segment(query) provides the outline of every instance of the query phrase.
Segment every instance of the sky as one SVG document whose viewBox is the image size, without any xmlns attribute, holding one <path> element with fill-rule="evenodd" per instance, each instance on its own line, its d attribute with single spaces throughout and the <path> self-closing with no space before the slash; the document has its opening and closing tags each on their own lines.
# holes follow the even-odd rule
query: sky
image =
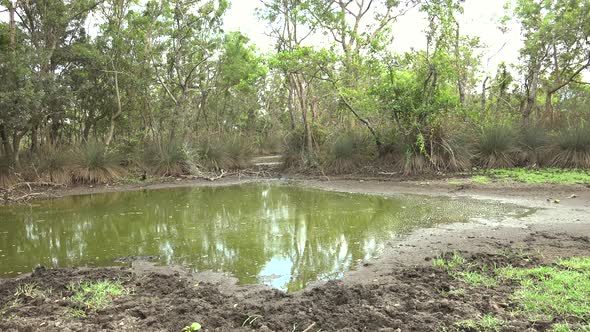
<svg viewBox="0 0 590 332">
<path fill-rule="evenodd" d="M 509 64 L 518 62 L 518 51 L 523 43 L 517 23 L 512 25 L 507 33 L 502 33 L 498 28 L 498 23 L 504 12 L 504 5 L 507 0 L 465 0 L 464 7 L 464 14 L 459 18 L 463 35 L 479 36 L 485 47 L 481 49 L 483 70 L 489 74 L 494 74 L 498 64 L 504 61 Z M 231 6 L 224 19 L 224 31 L 240 31 L 251 39 L 251 40 L 262 53 L 273 51 L 273 42 L 266 33 L 268 23 L 259 21 L 255 13 L 257 8 L 262 6 L 261 0 L 231 0 Z M 391 47 L 395 52 L 402 53 L 413 49 L 424 49 L 426 43 L 424 31 L 427 23 L 425 16 L 415 8 L 401 17 L 393 26 L 394 41 Z M 0 13 L 0 21 L 7 21 L 7 13 Z"/>
<path fill-rule="evenodd" d="M 480 37 L 481 41 L 486 47 L 481 50 L 483 70 L 493 75 L 498 64 L 502 62 L 511 63 L 516 63 L 518 59 L 518 51 L 523 43 L 518 26 L 513 24 L 507 33 L 502 33 L 498 28 L 500 19 L 504 14 L 504 5 L 507 0 L 466 0 L 464 4 L 464 14 L 459 18 L 462 34 Z M 263 52 L 272 51 L 273 42 L 265 33 L 267 23 L 258 21 L 255 12 L 256 8 L 261 6 L 260 0 L 233 0 L 224 22 L 226 31 L 240 31 L 249 37 L 254 44 Z M 393 26 L 394 41 L 392 47 L 395 52 L 403 53 L 412 49 L 424 49 L 426 44 L 424 31 L 427 23 L 425 16 L 415 8 L 401 17 Z"/>
</svg>

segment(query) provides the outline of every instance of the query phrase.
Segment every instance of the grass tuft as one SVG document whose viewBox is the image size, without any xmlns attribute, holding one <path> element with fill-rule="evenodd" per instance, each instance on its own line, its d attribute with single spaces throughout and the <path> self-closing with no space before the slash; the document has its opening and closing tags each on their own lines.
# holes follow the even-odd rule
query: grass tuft
<svg viewBox="0 0 590 332">
<path fill-rule="evenodd" d="M 143 149 L 142 164 L 154 174 L 161 176 L 178 176 L 191 173 L 192 159 L 189 147 L 179 141 L 168 141 L 159 143 L 154 142 L 146 144 L 145 148 Z"/>
<path fill-rule="evenodd" d="M 88 281 L 75 284 L 69 284 L 68 289 L 73 293 L 71 296 L 72 301 L 87 311 L 100 310 L 106 308 L 111 303 L 114 298 L 124 295 L 129 294 L 129 290 L 124 287 L 120 281 L 102 280 L 104 281 Z"/>
<path fill-rule="evenodd" d="M 590 168 L 590 128 L 577 127 L 579 128 L 573 128 L 565 129 L 559 132 L 557 138 L 557 142 L 553 149 L 555 155 L 552 159 L 550 164 L 555 167 L 570 168 Z"/>
<path fill-rule="evenodd" d="M 494 317 L 493 315 L 488 314 L 475 319 L 471 319 L 459 321 L 453 325 L 460 331 L 483 331 L 487 332 L 496 331 L 500 331 L 505 324 L 505 323 L 502 319 Z"/>
<path fill-rule="evenodd" d="M 475 153 L 474 158 L 476 162 L 480 167 L 487 168 L 506 168 L 513 167 L 515 164 L 514 156 L 515 152 L 515 146 L 516 142 L 514 133 L 512 129 L 506 126 L 497 125 L 483 128 L 477 138 L 474 148 Z"/>
<path fill-rule="evenodd" d="M 72 182 L 72 177 L 69 170 L 71 162 L 71 157 L 65 149 L 59 149 L 50 146 L 42 149 L 39 152 L 36 156 L 38 167 L 38 171 L 42 179 L 49 182 L 60 184 L 68 184 Z"/>
<path fill-rule="evenodd" d="M 90 142 L 82 145 L 73 151 L 72 166 L 72 173 L 74 182 L 87 183 L 108 183 L 122 176 L 124 171 L 120 164 L 121 159 L 118 155 L 107 150 L 106 146 L 97 142 Z"/>
<path fill-rule="evenodd" d="M 341 135 L 334 140 L 329 148 L 328 156 L 326 165 L 329 172 L 336 174 L 350 173 L 355 171 L 372 158 L 372 143 L 368 135 L 356 131 L 352 131 Z"/>
</svg>

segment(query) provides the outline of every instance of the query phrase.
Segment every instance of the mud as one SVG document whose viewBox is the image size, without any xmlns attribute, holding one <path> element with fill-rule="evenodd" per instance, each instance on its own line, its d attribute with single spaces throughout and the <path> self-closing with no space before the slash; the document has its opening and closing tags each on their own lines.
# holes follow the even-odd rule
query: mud
<svg viewBox="0 0 590 332">
<path fill-rule="evenodd" d="M 39 270 L 17 278 L 0 280 L 0 331 L 178 331 L 193 322 L 201 322 L 204 331 L 296 331 L 300 332 L 335 331 L 418 331 L 455 330 L 454 322 L 489 314 L 506 321 L 502 331 L 546 331 L 557 321 L 567 321 L 574 326 L 580 322 L 570 317 L 559 317 L 554 321 L 531 321 L 525 316 L 514 313 L 517 305 L 512 298 L 516 286 L 509 283 L 494 288 L 472 287 L 455 279 L 443 270 L 432 267 L 431 259 L 458 250 L 471 262 L 491 267 L 551 264 L 560 257 L 590 256 L 590 191 L 584 186 L 520 186 L 515 188 L 487 187 L 460 188 L 446 185 L 446 181 L 404 182 L 363 179 L 297 179 L 295 183 L 331 190 L 393 195 L 401 193 L 471 197 L 509 202 L 538 208 L 537 212 L 523 219 L 492 223 L 486 221 L 421 230 L 401 238 L 391 239 L 389 248 L 380 258 L 362 262 L 342 280 L 318 284 L 298 292 L 288 294 L 261 286 L 237 286 L 234 279 L 215 273 L 191 274 L 179 267 L 162 268 L 145 261 L 132 261 L 128 267 L 116 268 Z M 72 309 L 80 309 L 69 299 L 72 294 L 67 286 L 74 281 L 119 279 L 132 293 L 115 299 L 105 310 L 87 312 L 87 318 L 76 318 L 71 315 Z M 45 291 L 43 296 L 29 297 L 15 294 L 17 287 L 26 284 L 33 284 Z M 158 184 L 151 187 L 210 185 L 206 182 L 187 182 Z M 245 180 L 227 178 L 215 184 L 222 185 L 240 183 Z M 89 188 L 95 190 L 134 190 L 129 187 L 111 189 Z M 76 194 L 81 192 L 65 191 L 58 195 Z"/>
</svg>

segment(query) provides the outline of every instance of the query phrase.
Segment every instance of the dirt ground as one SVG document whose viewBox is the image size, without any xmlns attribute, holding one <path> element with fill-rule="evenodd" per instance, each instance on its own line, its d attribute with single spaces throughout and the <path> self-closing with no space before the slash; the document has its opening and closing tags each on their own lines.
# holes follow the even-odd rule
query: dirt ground
<svg viewBox="0 0 590 332">
<path fill-rule="evenodd" d="M 474 287 L 453 278 L 447 271 L 433 267 L 432 258 L 458 251 L 470 261 L 487 267 L 524 266 L 554 263 L 558 257 L 590 256 L 590 190 L 585 186 L 558 186 L 554 185 L 505 187 L 499 186 L 471 187 L 447 185 L 448 180 L 419 180 L 402 182 L 385 179 L 318 178 L 310 179 L 297 178 L 290 180 L 296 183 L 328 190 L 394 195 L 402 193 L 476 198 L 514 203 L 537 208 L 536 212 L 523 219 L 506 220 L 501 223 L 479 222 L 419 230 L 401 238 L 391 239 L 389 248 L 379 259 L 360 263 L 357 269 L 347 274 L 343 280 L 320 283 L 298 292 L 288 294 L 261 286 L 238 286 L 232 279 L 213 273 L 191 274 L 181 268 L 160 268 L 145 262 L 136 262 L 127 268 L 113 268 L 40 270 L 17 278 L 0 280 L 0 331 L 180 331 L 192 322 L 201 322 L 204 331 L 293 331 L 304 332 L 335 331 L 453 331 L 457 321 L 491 314 L 506 321 L 502 331 L 546 331 L 556 321 L 567 321 L 575 326 L 575 318 L 558 317 L 553 321 L 531 321 L 523 315 L 514 314 L 517 305 L 511 297 L 517 285 L 506 283 L 494 288 Z M 70 300 L 71 292 L 67 286 L 77 280 L 119 279 L 131 290 L 130 294 L 119 297 L 105 309 L 88 313 L 87 318 L 75 318 L 70 314 L 77 305 Z M 133 190 L 139 186 L 61 189 L 51 192 L 52 196 L 119 190 Z M 42 296 L 15 296 L 17 286 L 32 283 L 44 291 Z M 151 185 L 147 188 L 211 185 L 209 181 L 176 181 L 172 183 Z M 226 185 L 261 179 L 224 178 L 213 185 Z"/>
</svg>

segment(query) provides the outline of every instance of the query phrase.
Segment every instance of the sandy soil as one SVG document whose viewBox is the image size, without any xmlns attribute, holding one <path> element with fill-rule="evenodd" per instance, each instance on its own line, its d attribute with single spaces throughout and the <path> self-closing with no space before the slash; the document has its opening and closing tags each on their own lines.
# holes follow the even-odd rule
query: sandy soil
<svg viewBox="0 0 590 332">
<path fill-rule="evenodd" d="M 489 313 L 506 320 L 505 331 L 545 331 L 553 322 L 534 321 L 512 314 L 515 305 L 510 298 L 515 286 L 507 285 L 492 289 L 468 286 L 454 279 L 444 271 L 432 267 L 431 259 L 458 250 L 471 260 L 483 264 L 527 266 L 541 263 L 552 264 L 558 257 L 590 256 L 590 189 L 583 185 L 571 186 L 544 185 L 540 186 L 517 185 L 509 187 L 499 185 L 473 186 L 448 185 L 448 179 L 401 181 L 397 179 L 291 178 L 290 182 L 327 190 L 393 195 L 400 194 L 439 195 L 502 201 L 536 208 L 536 212 L 522 219 L 510 219 L 497 223 L 483 221 L 466 224 L 445 225 L 437 228 L 419 230 L 401 238 L 391 239 L 389 249 L 378 259 L 361 263 L 357 269 L 347 274 L 343 280 L 317 284 L 297 293 L 287 294 L 260 286 L 237 286 L 232 279 L 213 273 L 191 274 L 180 268 L 159 268 L 144 262 L 136 262 L 129 268 L 43 270 L 17 278 L 0 280 L 0 331 L 97 331 L 102 330 L 125 331 L 180 331 L 182 327 L 194 321 L 202 322 L 205 331 L 236 331 L 253 329 L 263 331 L 433 331 L 443 328 L 453 329 L 453 322 Z M 68 314 L 75 305 L 68 298 L 67 284 L 75 280 L 119 278 L 134 292 L 116 300 L 107 309 L 89 313 L 85 319 L 71 318 Z M 213 182 L 197 180 L 139 186 L 135 185 L 50 190 L 49 196 L 59 196 L 114 191 L 183 186 L 228 185 L 252 181 L 286 181 L 281 179 L 237 178 L 233 177 Z M 12 307 L 16 286 L 25 283 L 33 283 L 44 289 L 51 288 L 52 293 L 42 298 L 23 298 L 20 305 Z M 448 289 L 466 289 L 465 295 L 448 296 Z"/>
</svg>

